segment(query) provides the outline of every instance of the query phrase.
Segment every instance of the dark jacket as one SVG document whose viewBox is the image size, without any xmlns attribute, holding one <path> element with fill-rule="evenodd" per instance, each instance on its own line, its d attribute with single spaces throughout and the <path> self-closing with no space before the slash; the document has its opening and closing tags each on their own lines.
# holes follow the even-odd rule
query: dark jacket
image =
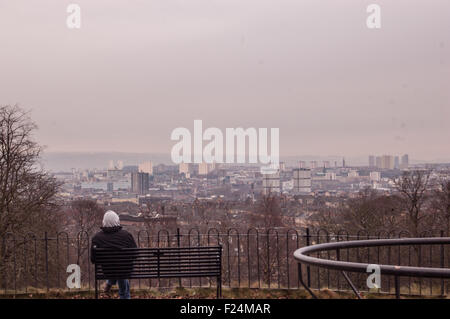
<svg viewBox="0 0 450 319">
<path fill-rule="evenodd" d="M 128 248 L 136 248 L 137 246 L 135 241 L 133 237 L 130 233 L 125 230 L 124 231 L 120 225 L 116 227 L 101 227 L 102 231 L 98 232 L 92 239 L 91 250 L 91 262 L 95 264 L 95 258 L 94 247 L 99 248 L 117 249 Z"/>
</svg>

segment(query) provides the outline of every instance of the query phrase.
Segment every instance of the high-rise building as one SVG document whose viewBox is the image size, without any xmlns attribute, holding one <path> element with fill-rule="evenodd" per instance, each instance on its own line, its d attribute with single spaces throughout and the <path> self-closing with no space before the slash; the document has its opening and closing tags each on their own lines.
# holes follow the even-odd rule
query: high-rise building
<svg viewBox="0 0 450 319">
<path fill-rule="evenodd" d="M 131 176 L 131 192 L 136 194 L 143 195 L 147 194 L 147 193 L 149 189 L 149 174 L 147 173 L 138 172 L 136 173 L 132 173 Z"/>
<path fill-rule="evenodd" d="M 279 172 L 275 173 L 269 174 L 264 174 L 263 177 L 263 194 L 266 195 L 273 193 L 279 193 L 281 192 L 280 183 L 280 176 Z"/>
<path fill-rule="evenodd" d="M 139 172 L 148 173 L 149 175 L 153 175 L 153 166 L 151 161 L 147 161 L 149 162 L 146 162 L 139 164 Z"/>
<path fill-rule="evenodd" d="M 395 156 L 394 159 L 394 168 L 397 169 L 400 167 L 400 163 L 399 156 Z"/>
<path fill-rule="evenodd" d="M 382 156 L 381 165 L 380 169 L 394 169 L 395 162 L 394 157 L 395 156 L 389 155 L 384 155 Z"/>
<path fill-rule="evenodd" d="M 404 154 L 401 158 L 401 163 L 400 167 L 403 169 L 408 168 L 409 166 L 409 158 L 408 154 Z"/>
<path fill-rule="evenodd" d="M 380 156 L 376 156 L 376 167 L 378 168 L 382 168 L 382 157 Z"/>
<path fill-rule="evenodd" d="M 306 162 L 304 161 L 299 161 L 299 168 L 306 168 Z"/>
<path fill-rule="evenodd" d="M 209 168 L 208 163 L 203 162 L 198 164 L 198 175 L 207 175 L 209 171 Z"/>
<path fill-rule="evenodd" d="M 124 166 L 123 161 L 122 160 L 118 160 L 117 164 L 117 168 L 118 170 L 122 170 Z"/>
<path fill-rule="evenodd" d="M 325 168 L 329 168 L 330 166 L 330 162 L 328 161 L 323 161 L 323 167 Z"/>
<path fill-rule="evenodd" d="M 311 191 L 311 170 L 307 169 L 294 169 L 293 172 L 293 178 L 294 182 L 293 189 L 295 194 L 303 194 L 310 193 Z"/>
<path fill-rule="evenodd" d="M 317 168 L 317 161 L 310 161 L 310 168 L 313 169 Z"/>
<path fill-rule="evenodd" d="M 376 159 L 374 155 L 370 155 L 369 158 L 369 167 L 376 167 Z"/>
</svg>

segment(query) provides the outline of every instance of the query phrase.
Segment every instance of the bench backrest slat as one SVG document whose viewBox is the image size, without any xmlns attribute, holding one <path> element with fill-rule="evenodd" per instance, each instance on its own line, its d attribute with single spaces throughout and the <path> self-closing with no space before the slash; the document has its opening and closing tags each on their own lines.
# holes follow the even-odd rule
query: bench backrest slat
<svg viewBox="0 0 450 319">
<path fill-rule="evenodd" d="M 105 249 L 94 249 L 96 265 L 95 270 L 95 274 L 96 280 L 105 279 L 132 279 L 155 278 L 192 277 L 219 277 L 221 274 L 221 264 L 222 246 L 201 246 L 199 247 L 183 247 L 161 248 L 139 248 L 115 250 Z"/>
</svg>

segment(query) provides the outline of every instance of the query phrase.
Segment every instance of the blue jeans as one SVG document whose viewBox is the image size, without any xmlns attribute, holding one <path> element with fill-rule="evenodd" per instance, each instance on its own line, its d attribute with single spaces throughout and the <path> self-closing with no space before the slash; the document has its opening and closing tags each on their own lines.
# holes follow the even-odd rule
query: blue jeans
<svg viewBox="0 0 450 319">
<path fill-rule="evenodd" d="M 118 280 L 108 280 L 107 283 L 108 285 L 112 286 L 116 284 L 117 281 L 119 288 L 119 293 L 120 299 L 130 299 L 130 292 L 129 281 L 126 279 L 120 279 Z"/>
</svg>

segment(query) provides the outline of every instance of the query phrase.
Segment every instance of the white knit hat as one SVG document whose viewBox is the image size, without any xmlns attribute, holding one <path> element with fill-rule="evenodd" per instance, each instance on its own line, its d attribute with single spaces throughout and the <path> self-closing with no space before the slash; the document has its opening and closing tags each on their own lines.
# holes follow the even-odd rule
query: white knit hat
<svg viewBox="0 0 450 319">
<path fill-rule="evenodd" d="M 110 210 L 109 210 L 104 214 L 103 221 L 103 227 L 111 227 L 120 226 L 120 221 L 119 217 L 114 211 Z"/>
</svg>

